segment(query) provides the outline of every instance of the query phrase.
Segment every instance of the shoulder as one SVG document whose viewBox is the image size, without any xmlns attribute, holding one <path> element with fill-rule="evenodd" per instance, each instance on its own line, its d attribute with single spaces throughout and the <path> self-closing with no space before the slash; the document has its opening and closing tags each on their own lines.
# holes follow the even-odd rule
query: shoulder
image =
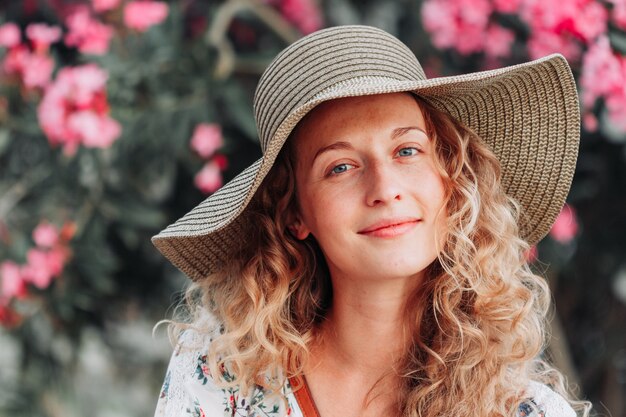
<svg viewBox="0 0 626 417">
<path fill-rule="evenodd" d="M 230 388 L 221 388 L 215 382 L 209 371 L 207 356 L 210 345 L 221 332 L 221 323 L 208 316 L 205 321 L 198 323 L 182 332 L 174 349 L 166 374 L 162 389 L 158 399 L 155 417 L 189 417 L 254 416 L 275 417 L 290 415 L 290 409 L 285 410 L 286 405 L 277 397 L 267 395 L 263 388 L 257 385 L 250 393 L 242 393 L 237 386 Z M 235 378 L 227 370 L 223 370 L 226 379 Z"/>
<path fill-rule="evenodd" d="M 209 317 L 192 325 L 181 333 L 174 348 L 159 397 L 155 414 L 159 417 L 182 416 L 188 417 L 217 416 L 223 415 L 226 396 L 224 391 L 216 386 L 209 374 L 206 364 L 207 352 L 212 341 L 219 332 L 219 323 Z"/>
<path fill-rule="evenodd" d="M 576 413 L 567 401 L 560 395 L 544 384 L 535 381 L 531 381 L 528 388 L 528 398 L 519 405 L 518 412 L 518 417 L 576 417 Z"/>
</svg>

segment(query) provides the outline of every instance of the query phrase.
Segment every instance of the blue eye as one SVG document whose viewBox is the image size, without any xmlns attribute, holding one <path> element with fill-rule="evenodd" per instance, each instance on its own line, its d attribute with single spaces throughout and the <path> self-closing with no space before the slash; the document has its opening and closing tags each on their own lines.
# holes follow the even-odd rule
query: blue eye
<svg viewBox="0 0 626 417">
<path fill-rule="evenodd" d="M 333 175 L 339 174 L 345 172 L 349 169 L 350 164 L 347 164 L 343 163 L 345 164 L 340 164 L 336 166 L 331 170 L 330 174 Z"/>
<path fill-rule="evenodd" d="M 414 147 L 406 147 L 408 148 L 403 148 L 398 151 L 398 154 L 401 156 L 412 156 L 417 154 L 420 152 L 419 149 L 418 149 Z"/>
</svg>

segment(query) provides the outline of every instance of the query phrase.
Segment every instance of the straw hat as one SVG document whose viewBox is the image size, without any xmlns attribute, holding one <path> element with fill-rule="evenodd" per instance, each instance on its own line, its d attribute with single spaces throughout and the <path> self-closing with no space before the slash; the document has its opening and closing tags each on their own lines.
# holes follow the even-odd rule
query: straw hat
<svg viewBox="0 0 626 417">
<path fill-rule="evenodd" d="M 229 258 L 233 251 L 246 237 L 245 209 L 274 162 L 283 144 L 300 119 L 318 104 L 335 98 L 412 91 L 434 106 L 447 112 L 471 128 L 490 146 L 503 167 L 503 189 L 523 206 L 524 215 L 520 225 L 521 236 L 533 245 L 546 235 L 563 205 L 571 184 L 578 152 L 580 119 L 576 85 L 566 59 L 557 54 L 531 62 L 499 69 L 456 76 L 427 79 L 414 54 L 399 40 L 382 30 L 365 26 L 339 26 L 318 31 L 295 42 L 280 53 L 263 73 L 254 96 L 254 108 L 263 156 L 184 216 L 152 238 L 152 242 L 165 257 L 195 281 L 219 269 Z"/>
</svg>

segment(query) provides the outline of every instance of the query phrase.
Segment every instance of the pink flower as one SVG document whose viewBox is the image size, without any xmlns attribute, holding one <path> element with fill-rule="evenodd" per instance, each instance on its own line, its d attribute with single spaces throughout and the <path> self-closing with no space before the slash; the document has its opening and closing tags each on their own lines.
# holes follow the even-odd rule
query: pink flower
<svg viewBox="0 0 626 417">
<path fill-rule="evenodd" d="M 18 45 L 21 41 L 21 36 L 19 27 L 14 23 L 9 22 L 2 25 L 0 25 L 0 47 L 5 47 L 10 48 Z"/>
<path fill-rule="evenodd" d="M 563 0 L 556 2 L 540 0 L 525 0 L 520 13 L 522 20 L 526 22 L 531 30 L 531 40 L 528 47 L 532 58 L 537 58 L 551 52 L 562 52 L 569 60 L 577 60 L 582 50 L 581 44 L 590 43 L 597 37 L 607 31 L 608 14 L 606 8 L 600 3 L 595 0 Z"/>
<path fill-rule="evenodd" d="M 22 80 L 25 86 L 28 88 L 44 87 L 49 84 L 54 68 L 54 61 L 49 55 L 34 54 L 30 54 L 26 62 L 22 71 Z"/>
<path fill-rule="evenodd" d="M 121 125 L 113 119 L 105 115 L 100 115 L 93 111 L 87 110 L 73 113 L 68 116 L 67 122 L 69 128 L 78 133 L 82 138 L 82 142 L 86 147 L 107 148 L 121 135 Z"/>
<path fill-rule="evenodd" d="M 210 161 L 204 165 L 204 166 L 196 175 L 194 181 L 195 186 L 204 193 L 208 194 L 213 192 L 220 188 L 222 184 L 222 177 L 220 169 L 218 165 L 214 161 Z"/>
<path fill-rule="evenodd" d="M 624 94 L 623 87 L 626 82 L 626 72 L 624 69 L 624 57 L 618 57 L 611 48 L 608 37 L 600 36 L 597 41 L 590 46 L 583 58 L 580 82 L 582 89 L 582 102 L 583 108 L 591 109 L 598 98 Z"/>
<path fill-rule="evenodd" d="M 432 36 L 432 42 L 436 47 L 442 49 L 454 47 L 455 42 L 454 38 L 456 33 L 455 11 L 451 2 L 432 0 L 428 0 L 423 3 L 421 12 L 422 16 L 422 23 L 424 27 Z"/>
<path fill-rule="evenodd" d="M 50 26 L 46 24 L 39 23 L 28 25 L 26 29 L 26 37 L 32 42 L 34 50 L 38 52 L 46 52 L 50 45 L 60 40 L 62 35 L 61 28 L 57 26 Z"/>
<path fill-rule="evenodd" d="M 192 149 L 200 156 L 206 159 L 212 156 L 215 151 L 223 145 L 222 135 L 220 125 L 214 124 L 200 123 L 202 124 L 197 125 L 194 131 L 190 144 Z"/>
<path fill-rule="evenodd" d="M 128 2 L 124 8 L 124 22 L 126 26 L 142 33 L 152 26 L 160 23 L 164 21 L 168 14 L 168 6 L 166 3 L 159 1 L 151 1 L 140 0 Z"/>
<path fill-rule="evenodd" d="M 23 298 L 26 294 L 26 286 L 21 271 L 20 266 L 11 261 L 5 261 L 0 264 L 0 300 L 3 300 L 2 305 L 13 298 Z"/>
<path fill-rule="evenodd" d="M 33 53 L 24 45 L 19 45 L 10 49 L 3 62 L 3 69 L 6 74 L 11 75 L 16 75 L 23 83 L 28 88 L 44 87 L 49 83 L 54 67 L 54 62 L 52 58 L 46 54 Z"/>
<path fill-rule="evenodd" d="M 520 11 L 522 19 L 529 25 L 532 31 L 538 29 L 555 33 L 559 33 L 565 30 L 571 29 L 572 24 L 579 6 L 582 2 L 586 2 L 589 0 L 563 0 L 559 1 L 531 0 L 525 0 L 523 6 Z"/>
<path fill-rule="evenodd" d="M 91 17 L 88 9 L 84 7 L 79 7 L 65 19 L 69 32 L 65 38 L 66 45 L 77 47 L 79 51 L 86 54 L 101 55 L 106 54 L 109 48 L 109 43 L 114 33 L 113 28 Z"/>
<path fill-rule="evenodd" d="M 561 243 L 567 243 L 575 237 L 578 231 L 578 225 L 574 209 L 569 204 L 565 204 L 557 218 L 549 233 L 553 239 Z"/>
<path fill-rule="evenodd" d="M 105 85 L 108 76 L 106 72 L 93 64 L 88 64 L 83 66 L 73 67 L 65 67 L 59 73 L 56 80 L 47 88 L 38 108 L 38 116 L 40 125 L 52 145 L 63 145 L 66 154 L 72 155 L 80 144 L 90 147 L 108 147 L 121 135 L 121 128 L 120 124 L 108 116 L 109 107 L 106 97 Z"/>
<path fill-rule="evenodd" d="M 574 18 L 576 32 L 588 43 L 592 41 L 598 36 L 607 32 L 608 12 L 604 5 L 596 1 L 591 1 L 582 7 L 579 15 Z"/>
<path fill-rule="evenodd" d="M 493 11 L 493 5 L 487 0 L 428 0 L 423 3 L 422 10 L 422 21 L 426 30 L 431 33 L 433 45 L 441 49 L 452 48 L 464 55 L 483 51 L 487 42 L 487 29 L 489 22 L 489 18 Z"/>
<path fill-rule="evenodd" d="M 47 265 L 50 272 L 53 277 L 58 277 L 62 272 L 65 264 L 68 258 L 68 249 L 64 246 L 58 246 L 53 248 L 46 253 L 47 257 Z"/>
<path fill-rule="evenodd" d="M 510 56 L 512 44 L 515 39 L 515 36 L 513 32 L 509 30 L 496 25 L 491 25 L 487 31 L 487 39 L 485 43 L 485 54 L 490 57 L 506 57 Z"/>
<path fill-rule="evenodd" d="M 47 253 L 41 250 L 35 249 L 30 249 L 27 253 L 27 264 L 22 269 L 24 280 L 30 283 L 41 289 L 48 287 L 53 277 L 51 272 L 48 267 Z"/>
<path fill-rule="evenodd" d="M 114 9 L 115 8 L 120 4 L 121 0 L 92 0 L 92 4 L 95 11 L 98 12 L 103 12 Z"/>
<path fill-rule="evenodd" d="M 501 13 L 505 13 L 512 14 L 518 12 L 518 11 L 523 0 L 493 0 L 494 9 Z"/>
<path fill-rule="evenodd" d="M 50 284 L 53 278 L 58 277 L 62 271 L 65 259 L 65 253 L 60 249 L 54 249 L 50 251 L 44 251 L 37 249 L 30 249 L 27 253 L 27 263 L 22 269 L 24 280 L 34 285 L 38 288 L 43 289 L 47 288 Z"/>
<path fill-rule="evenodd" d="M 566 57 L 567 59 L 572 61 L 578 59 L 582 50 L 580 45 L 570 36 L 560 35 L 550 31 L 538 29 L 532 33 L 527 45 L 531 59 L 537 59 L 553 53 L 560 53 Z"/>
<path fill-rule="evenodd" d="M 282 14 L 290 21 L 295 24 L 302 33 L 307 34 L 311 33 L 321 28 L 323 23 L 322 16 L 320 11 L 314 0 L 282 0 L 280 7 Z"/>
<path fill-rule="evenodd" d="M 18 45 L 10 49 L 6 55 L 4 60 L 2 63 L 3 70 L 6 74 L 11 75 L 16 75 L 21 76 L 24 68 L 31 54 L 28 48 L 24 45 Z"/>
<path fill-rule="evenodd" d="M 32 234 L 34 240 L 37 246 L 44 248 L 50 248 L 56 245 L 59 240 L 59 232 L 57 228 L 53 225 L 46 221 L 41 221 L 38 225 L 34 230 Z"/>
</svg>

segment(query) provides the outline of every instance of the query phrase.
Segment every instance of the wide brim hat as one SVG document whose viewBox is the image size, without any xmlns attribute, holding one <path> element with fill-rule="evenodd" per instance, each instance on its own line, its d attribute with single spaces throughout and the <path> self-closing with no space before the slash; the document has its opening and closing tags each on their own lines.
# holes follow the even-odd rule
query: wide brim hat
<svg viewBox="0 0 626 417">
<path fill-rule="evenodd" d="M 298 122 L 318 104 L 336 98 L 399 92 L 413 92 L 435 107 L 447 112 L 477 133 L 497 156 L 502 167 L 502 184 L 505 192 L 521 204 L 520 236 L 533 245 L 547 234 L 565 202 L 575 169 L 580 137 L 580 117 L 576 85 L 567 61 L 559 54 L 504 68 L 461 75 L 427 79 L 416 57 L 406 45 L 383 30 L 366 26 L 339 26 L 321 30 L 300 39 L 283 50 L 271 63 L 261 77 L 254 98 L 255 115 L 263 156 L 181 218 L 151 239 L 156 248 L 178 268 L 194 280 L 199 280 L 220 269 L 247 238 L 246 208 L 271 168 L 282 146 Z"/>
</svg>

